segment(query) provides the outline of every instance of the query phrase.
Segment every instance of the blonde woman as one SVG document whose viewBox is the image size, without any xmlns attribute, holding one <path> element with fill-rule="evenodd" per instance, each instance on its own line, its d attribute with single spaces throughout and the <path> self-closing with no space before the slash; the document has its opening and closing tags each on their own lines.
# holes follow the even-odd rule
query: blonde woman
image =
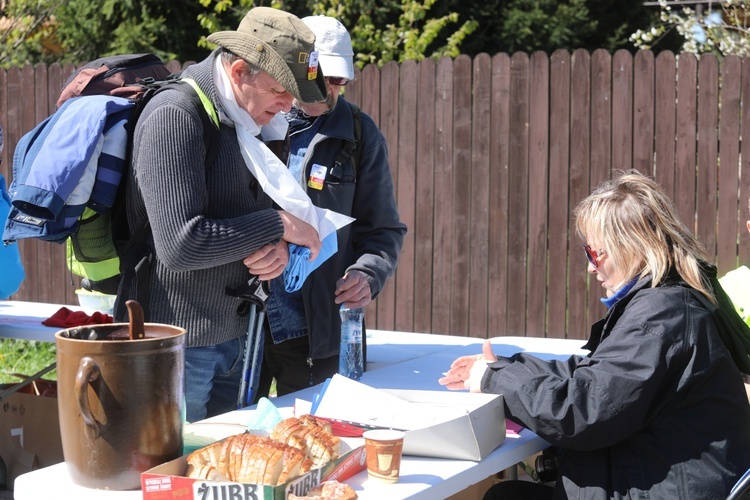
<svg viewBox="0 0 750 500">
<path fill-rule="evenodd" d="M 524 353 L 507 358 L 496 358 L 488 341 L 483 347 L 483 355 L 458 358 L 440 383 L 450 388 L 504 394 L 507 416 L 535 432 L 560 451 L 556 461 L 559 468 L 554 488 L 536 483 L 504 482 L 490 489 L 484 499 L 515 498 L 558 498 L 595 499 L 635 498 L 711 500 L 725 497 L 750 465 L 750 411 L 740 368 L 749 372 L 747 352 L 741 347 L 728 349 L 710 310 L 718 305 L 734 315 L 696 238 L 679 220 L 670 200 L 654 181 L 636 172 L 625 172 L 599 186 L 575 211 L 577 231 L 583 240 L 589 270 L 603 291 L 607 315 L 592 326 L 587 348 L 592 352 L 586 357 L 573 356 L 566 361 L 545 361 Z"/>
</svg>

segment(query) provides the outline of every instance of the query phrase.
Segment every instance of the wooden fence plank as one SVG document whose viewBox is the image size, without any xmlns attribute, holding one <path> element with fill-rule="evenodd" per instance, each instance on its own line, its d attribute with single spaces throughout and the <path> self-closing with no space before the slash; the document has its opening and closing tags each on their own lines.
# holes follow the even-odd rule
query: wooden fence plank
<svg viewBox="0 0 750 500">
<path fill-rule="evenodd" d="M 592 55 L 592 126 L 591 162 L 588 179 L 589 185 L 584 193 L 580 193 L 573 201 L 576 205 L 610 175 L 611 169 L 618 168 L 626 168 L 631 164 L 629 159 L 616 158 L 615 136 L 619 135 L 622 142 L 625 131 L 616 133 L 614 129 L 625 127 L 618 120 L 623 118 L 615 112 L 615 107 L 619 107 L 620 111 L 632 108 L 632 102 L 627 95 L 629 87 L 626 82 L 621 81 L 616 85 L 614 76 L 616 64 L 622 64 L 629 56 L 620 51 L 617 62 L 607 51 L 597 50 Z M 583 274 L 587 282 L 586 293 L 586 304 L 584 325 L 585 331 L 584 338 L 588 336 L 588 326 L 603 316 L 603 307 L 599 299 L 602 297 L 600 285 L 595 278 L 586 273 L 587 262 L 582 254 L 575 266 L 571 268 L 571 282 L 575 274 Z M 625 78 L 620 69 L 618 77 L 619 81 Z M 579 246 L 578 252 L 584 252 Z M 621 100 L 627 101 L 624 105 Z M 632 123 L 632 120 L 624 120 Z"/>
<path fill-rule="evenodd" d="M 434 215 L 434 242 L 432 288 L 432 332 L 446 334 L 451 333 L 452 260 L 454 241 L 453 181 L 454 177 L 453 158 L 453 59 L 444 56 L 438 62 L 436 69 L 435 102 L 435 122 Z"/>
<path fill-rule="evenodd" d="M 434 202 L 435 120 L 435 60 L 425 59 L 419 63 L 417 77 L 416 175 L 415 200 L 416 205 L 414 235 L 415 239 L 414 312 L 413 329 L 418 332 L 431 331 L 432 287 L 434 243 L 433 232 Z"/>
<path fill-rule="evenodd" d="M 525 336 L 545 336 L 547 323 L 547 266 L 548 262 L 547 247 L 548 218 L 547 207 L 549 200 L 548 186 L 549 154 L 549 104 L 550 78 L 549 59 L 546 53 L 539 51 L 533 53 L 530 60 L 529 111 L 529 161 L 528 184 L 529 189 L 528 202 L 528 247 L 526 321 Z"/>
<path fill-rule="evenodd" d="M 741 77 L 741 59 L 736 56 L 725 56 L 721 65 L 721 75 L 719 140 L 721 145 L 718 174 L 717 219 L 716 225 L 717 239 L 717 264 L 719 276 L 738 267 L 737 257 L 738 253 L 737 245 L 740 228 L 740 206 L 737 194 L 739 183 L 739 160 Z"/>
<path fill-rule="evenodd" d="M 529 90 L 530 68 L 529 57 L 522 53 L 515 53 L 511 58 L 510 118 L 512 123 L 523 124 L 523 126 L 512 127 L 510 133 L 509 170 L 508 258 L 510 264 L 508 268 L 509 283 L 513 283 L 513 293 L 508 295 L 508 331 L 510 335 L 524 335 L 526 328 L 526 298 L 527 294 L 526 271 L 528 263 L 527 245 L 528 229 L 528 203 L 529 132 L 528 128 L 529 118 Z"/>
<path fill-rule="evenodd" d="M 550 133 L 549 156 L 549 200 L 547 210 L 549 219 L 548 228 L 549 240 L 547 286 L 547 313 L 548 317 L 547 336 L 557 338 L 565 338 L 566 334 L 568 247 L 570 227 L 568 213 L 569 178 L 568 173 L 571 162 L 570 150 L 572 121 L 571 110 L 571 71 L 572 57 L 567 51 L 559 50 L 553 53 L 550 60 L 550 106 L 549 129 Z"/>
<path fill-rule="evenodd" d="M 654 54 L 650 51 L 638 51 L 634 57 L 633 94 L 633 144 L 632 148 L 633 162 L 633 168 L 649 176 L 654 176 L 654 151 L 655 91 L 654 87 L 655 73 L 655 65 Z"/>
<path fill-rule="evenodd" d="M 691 230 L 696 231 L 696 219 L 695 215 L 696 205 L 696 176 L 695 178 L 697 147 L 697 60 L 694 54 L 684 53 L 678 57 L 677 80 L 677 97 L 678 101 L 676 130 L 677 136 L 675 171 L 675 204 L 682 220 Z"/>
<path fill-rule="evenodd" d="M 625 170 L 633 167 L 633 81 L 633 56 L 626 50 L 622 49 L 615 52 L 612 59 L 612 168 Z"/>
<path fill-rule="evenodd" d="M 470 242 L 470 213 L 471 185 L 470 181 L 471 159 L 471 58 L 461 55 L 454 60 L 453 79 L 453 162 L 454 166 L 453 187 L 453 207 L 454 241 L 451 261 L 452 271 L 452 289 L 450 331 L 457 335 L 468 336 L 469 320 L 469 298 L 470 300 L 468 249 Z"/>
<path fill-rule="evenodd" d="M 491 114 L 489 195 L 488 206 L 489 218 L 488 291 L 488 337 L 499 336 L 508 334 L 507 318 L 508 302 L 508 199 L 510 186 L 508 177 L 510 124 L 510 56 L 501 53 L 492 57 L 492 91 Z"/>
<path fill-rule="evenodd" d="M 716 203 L 718 147 L 718 131 L 719 65 L 717 57 L 710 54 L 702 54 L 698 64 L 698 106 L 697 110 L 698 122 L 697 132 L 699 140 L 698 145 L 698 156 L 696 190 L 697 204 L 697 235 L 705 246 L 709 254 L 714 255 L 716 251 Z"/>
<path fill-rule="evenodd" d="M 400 101 L 399 68 L 398 63 L 392 62 L 383 66 L 378 73 L 377 66 L 371 65 L 366 67 L 363 73 L 364 87 L 363 104 L 364 108 L 372 111 L 379 110 L 379 117 L 378 124 L 386 139 L 389 152 L 388 156 L 396 195 L 398 201 L 398 164 L 399 138 L 398 124 L 399 110 L 396 104 Z M 377 300 L 377 306 L 378 312 L 376 324 L 377 328 L 391 330 L 395 329 L 396 291 L 396 277 L 394 276 L 389 282 Z M 377 99 L 378 104 L 369 106 L 366 99 L 367 94 Z M 370 80 L 378 79 L 380 83 L 379 88 L 371 88 Z M 407 231 L 413 231 L 413 227 L 408 227 Z"/>
<path fill-rule="evenodd" d="M 404 244 L 399 260 L 404 266 L 401 272 L 397 274 L 395 283 L 397 300 L 396 305 L 395 326 L 396 330 L 414 331 L 415 284 L 415 201 L 414 196 L 416 184 L 415 180 L 417 95 L 417 66 L 415 61 L 406 61 L 400 67 L 400 99 L 397 105 L 399 112 L 398 128 L 399 132 L 398 139 L 398 204 L 401 220 L 411 229 L 404 238 Z"/>
<path fill-rule="evenodd" d="M 596 52 L 592 55 L 582 50 L 578 50 L 573 53 L 571 60 L 571 103 L 570 164 L 568 174 L 568 206 L 565 212 L 569 220 L 567 280 L 569 289 L 567 296 L 568 317 L 566 331 L 566 338 L 586 338 L 589 326 L 586 311 L 588 276 L 585 270 L 585 259 L 582 254 L 581 243 L 575 231 L 574 219 L 570 216 L 575 206 L 589 193 L 590 164 L 596 158 L 603 163 L 608 160 L 608 142 L 603 139 L 609 135 L 597 136 L 603 132 L 605 121 L 610 115 L 610 108 L 602 105 L 602 101 L 608 101 L 612 97 L 604 91 L 604 83 L 609 83 L 610 75 L 609 55 L 606 51 Z M 563 280 L 566 274 L 560 273 L 557 281 Z M 603 141 L 597 144 L 596 140 Z"/>
<path fill-rule="evenodd" d="M 670 198 L 674 198 L 674 172 L 676 141 L 676 63 L 674 54 L 664 50 L 656 59 L 655 64 L 655 128 L 654 147 L 655 151 L 654 166 L 654 178 L 666 191 Z"/>
<path fill-rule="evenodd" d="M 489 203 L 490 153 L 491 108 L 492 62 L 488 54 L 480 54 L 473 60 L 472 103 L 472 119 L 471 170 L 470 183 L 471 187 L 470 208 L 470 241 L 466 244 L 470 256 L 469 263 L 470 282 L 469 287 L 469 336 L 487 338 L 488 291 L 488 281 L 489 225 L 488 207 Z"/>
</svg>

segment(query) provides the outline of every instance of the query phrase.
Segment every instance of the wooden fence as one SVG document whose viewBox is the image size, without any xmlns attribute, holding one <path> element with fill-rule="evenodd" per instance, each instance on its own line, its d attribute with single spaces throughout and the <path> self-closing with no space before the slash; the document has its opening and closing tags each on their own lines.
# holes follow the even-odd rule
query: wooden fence
<svg viewBox="0 0 750 500">
<path fill-rule="evenodd" d="M 586 274 L 586 261 L 570 215 L 574 206 L 615 169 L 634 168 L 654 176 L 672 195 L 684 220 L 695 230 L 723 273 L 750 260 L 750 241 L 744 227 L 750 190 L 750 59 L 669 53 L 586 51 L 482 55 L 365 67 L 346 89 L 347 99 L 360 105 L 378 123 L 386 137 L 401 217 L 409 228 L 396 276 L 367 311 L 368 325 L 375 328 L 481 337 L 508 335 L 587 338 L 590 324 L 604 314 L 600 287 Z M 6 149 L 0 171 L 9 179 L 9 160 L 18 139 L 54 109 L 55 99 L 72 66 L 40 65 L 0 71 L 0 119 L 6 131 Z M 23 240 L 20 244 L 28 277 L 14 299 L 75 304 L 76 281 L 65 268 L 63 247 L 50 243 Z"/>
</svg>

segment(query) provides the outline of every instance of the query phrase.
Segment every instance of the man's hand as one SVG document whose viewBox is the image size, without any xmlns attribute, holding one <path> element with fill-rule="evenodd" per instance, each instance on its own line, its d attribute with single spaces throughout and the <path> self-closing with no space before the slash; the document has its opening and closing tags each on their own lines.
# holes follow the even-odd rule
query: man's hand
<svg viewBox="0 0 750 500">
<path fill-rule="evenodd" d="M 243 261 L 244 265 L 249 269 L 250 274 L 257 276 L 262 281 L 267 281 L 279 276 L 282 274 L 289 260 L 289 252 L 287 242 L 281 241 L 275 245 L 266 245 L 262 247 L 246 257 Z"/>
<path fill-rule="evenodd" d="M 320 251 L 322 244 L 317 231 L 314 227 L 286 211 L 278 211 L 283 223 L 284 231 L 282 239 L 289 243 L 293 243 L 302 246 L 307 247 L 311 252 L 310 260 L 314 260 Z"/>
<path fill-rule="evenodd" d="M 335 291 L 335 304 L 345 304 L 349 309 L 363 308 L 371 302 L 371 290 L 365 274 L 360 271 L 354 270 L 346 274 L 336 282 L 337 287 Z"/>
<path fill-rule="evenodd" d="M 497 357 L 493 354 L 490 341 L 486 340 L 482 346 L 482 355 L 464 356 L 457 359 L 452 363 L 450 369 L 438 382 L 451 390 L 467 389 L 471 392 L 481 392 L 481 380 L 487 368 L 487 364 L 491 362 L 497 361 Z"/>
</svg>

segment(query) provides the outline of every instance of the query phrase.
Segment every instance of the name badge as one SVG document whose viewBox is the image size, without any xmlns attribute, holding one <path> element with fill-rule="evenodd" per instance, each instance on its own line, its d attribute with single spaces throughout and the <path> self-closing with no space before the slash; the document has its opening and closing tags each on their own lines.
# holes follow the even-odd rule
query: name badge
<svg viewBox="0 0 750 500">
<path fill-rule="evenodd" d="M 319 55 L 318 51 L 314 51 L 310 53 L 309 58 L 308 66 L 307 75 L 308 80 L 315 80 L 317 77 L 319 61 Z"/>
<path fill-rule="evenodd" d="M 327 174 L 327 167 L 317 164 L 313 164 L 307 185 L 311 188 L 319 190 L 323 188 L 324 181 Z"/>
</svg>

